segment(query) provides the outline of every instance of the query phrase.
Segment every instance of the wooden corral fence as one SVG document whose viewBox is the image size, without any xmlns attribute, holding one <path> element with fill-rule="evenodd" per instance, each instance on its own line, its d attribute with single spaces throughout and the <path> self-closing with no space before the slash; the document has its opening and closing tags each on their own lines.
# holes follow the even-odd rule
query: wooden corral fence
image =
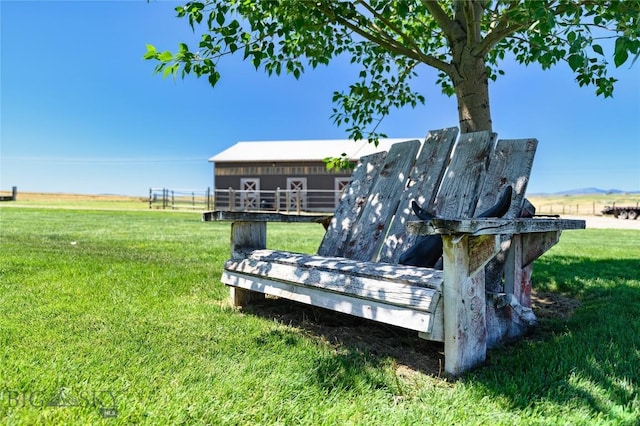
<svg viewBox="0 0 640 426">
<path fill-rule="evenodd" d="M 11 195 L 7 195 L 0 193 L 0 201 L 16 201 L 17 199 L 17 187 L 15 186 L 12 187 Z"/>
<path fill-rule="evenodd" d="M 149 209 L 181 209 L 206 210 L 213 207 L 213 203 L 211 191 L 209 187 L 204 190 L 176 189 L 160 188 L 152 188 L 149 189 Z"/>
<path fill-rule="evenodd" d="M 536 208 L 536 214 L 555 215 L 575 215 L 600 216 L 605 206 L 640 206 L 640 195 L 630 196 L 622 198 L 616 198 L 612 197 L 608 199 L 603 198 L 595 201 L 589 200 L 581 200 L 578 196 L 574 201 L 570 197 L 566 200 L 559 199 L 531 197 L 531 201 Z"/>
</svg>

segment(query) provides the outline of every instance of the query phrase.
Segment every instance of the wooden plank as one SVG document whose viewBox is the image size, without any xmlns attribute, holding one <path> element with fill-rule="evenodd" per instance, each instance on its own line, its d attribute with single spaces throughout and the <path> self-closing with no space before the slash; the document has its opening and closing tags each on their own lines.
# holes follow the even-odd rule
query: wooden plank
<svg viewBox="0 0 640 426">
<path fill-rule="evenodd" d="M 524 267 L 531 264 L 535 260 L 556 244 L 559 242 L 561 231 L 554 231 L 544 232 L 522 235 L 522 262 L 521 266 Z"/>
<path fill-rule="evenodd" d="M 234 222 L 231 226 L 231 259 L 239 259 L 244 257 L 250 252 L 257 249 L 262 249 L 266 247 L 266 222 Z M 264 299 L 264 294 L 259 293 L 255 293 L 242 289 L 230 288 L 230 298 L 232 306 L 241 307 Z"/>
<path fill-rule="evenodd" d="M 332 216 L 324 214 L 288 214 L 259 212 L 215 211 L 203 212 L 202 221 L 220 221 L 253 222 L 277 222 L 300 223 L 323 223 L 325 220 L 329 220 Z"/>
<path fill-rule="evenodd" d="M 431 341 L 444 342 L 444 304 L 443 297 L 440 297 L 436 306 L 435 311 L 432 315 L 431 322 L 432 323 L 430 332 L 422 332 L 418 333 L 418 336 L 423 339 Z"/>
<path fill-rule="evenodd" d="M 315 306 L 408 329 L 428 333 L 432 327 L 432 313 L 419 311 L 405 307 L 401 307 L 372 300 L 366 300 L 349 295 L 330 292 L 325 290 L 291 284 L 262 277 L 255 277 L 224 271 L 222 279 L 225 284 L 250 291 L 264 293 Z"/>
<path fill-rule="evenodd" d="M 494 141 L 494 135 L 486 131 L 462 134 L 454 148 L 450 163 L 445 172 L 441 186 L 435 201 L 434 213 L 439 217 L 448 218 L 464 218 L 472 216 L 479 196 L 479 190 L 484 181 L 487 163 Z"/>
<path fill-rule="evenodd" d="M 482 235 L 480 236 L 469 237 L 468 248 L 469 265 L 468 266 L 469 270 L 472 274 L 485 265 L 498 252 L 500 247 L 499 240 L 499 236 L 491 235 Z"/>
<path fill-rule="evenodd" d="M 253 251 L 250 258 L 262 261 L 312 267 L 316 269 L 328 271 L 342 271 L 350 273 L 356 276 L 386 280 L 432 288 L 439 290 L 442 271 L 425 268 L 403 265 L 394 265 L 376 262 L 362 261 L 338 257 L 328 257 L 264 249 Z"/>
<path fill-rule="evenodd" d="M 251 291 L 241 288 L 230 287 L 229 289 L 231 304 L 235 307 L 242 307 L 257 303 L 264 301 L 265 297 L 264 293 L 257 292 Z"/>
<path fill-rule="evenodd" d="M 513 294 L 517 301 L 523 306 L 529 308 L 531 307 L 531 267 L 524 264 L 524 248 L 523 243 L 528 237 L 551 234 L 556 243 L 558 240 L 559 232 L 554 232 L 539 234 L 517 234 L 512 236 L 507 259 L 504 270 L 504 293 Z"/>
<path fill-rule="evenodd" d="M 430 131 L 427 136 L 410 176 L 409 183 L 401 198 L 381 251 L 379 261 L 396 264 L 403 253 L 414 244 L 417 236 L 408 233 L 406 225 L 408 221 L 417 219 L 411 208 L 411 204 L 413 200 L 428 211 L 432 209 L 434 201 L 458 133 L 457 127 L 434 131 Z"/>
<path fill-rule="evenodd" d="M 380 170 L 378 178 L 375 183 L 365 205 L 360 218 L 355 225 L 352 235 L 344 253 L 345 257 L 358 260 L 374 260 L 377 256 L 402 194 L 405 189 L 409 174 L 415 162 L 417 152 L 420 147 L 420 142 L 416 140 L 394 144 L 390 149 L 384 165 Z"/>
<path fill-rule="evenodd" d="M 225 263 L 225 270 L 249 276 L 261 277 L 297 285 L 304 285 L 333 292 L 349 294 L 361 298 L 380 301 L 389 304 L 411 307 L 417 310 L 433 311 L 437 302 L 442 281 L 442 272 L 428 269 L 349 260 L 342 258 L 326 258 L 293 253 L 264 250 L 259 255 L 240 260 L 230 260 Z"/>
<path fill-rule="evenodd" d="M 398 285 L 392 282 L 364 278 L 351 275 L 347 273 L 334 273 L 274 263 L 261 262 L 248 259 L 228 266 L 225 271 L 236 272 L 245 276 L 252 276 L 258 278 L 266 278 L 288 283 L 294 285 L 301 285 L 337 293 L 347 294 L 363 299 L 380 301 L 386 304 L 409 307 L 421 311 L 430 312 L 435 308 L 435 304 L 439 296 L 437 290 L 404 284 Z"/>
<path fill-rule="evenodd" d="M 469 236 L 460 238 L 452 236 L 443 236 L 443 246 L 445 285 L 443 285 L 444 323 L 445 367 L 447 373 L 455 376 L 485 361 L 487 332 L 486 327 L 486 299 L 484 281 L 484 272 L 481 267 L 475 274 L 469 269 Z"/>
<path fill-rule="evenodd" d="M 495 219 L 489 218 L 477 218 L 475 219 L 436 219 L 429 221 L 413 221 L 408 223 L 409 230 L 419 235 L 427 235 L 440 234 L 444 235 L 463 234 L 481 235 L 486 234 L 516 234 L 535 233 L 568 230 L 585 229 L 585 221 L 581 220 L 546 218 Z"/>
<path fill-rule="evenodd" d="M 353 229 L 358 220 L 386 157 L 387 152 L 379 152 L 362 158 L 356 167 L 346 188 L 318 250 L 318 255 L 329 256 L 342 256 L 351 237 Z"/>
<path fill-rule="evenodd" d="M 233 222 L 231 226 L 231 259 L 239 259 L 245 257 L 254 250 L 258 249 L 262 249 L 266 247 L 266 222 Z"/>
<path fill-rule="evenodd" d="M 476 214 L 486 210 L 495 204 L 507 186 L 512 186 L 513 192 L 511 206 L 503 218 L 516 218 L 521 210 L 531 171 L 538 142 L 536 139 L 524 139 L 520 140 L 499 140 L 490 158 L 490 162 L 475 211 Z"/>
<path fill-rule="evenodd" d="M 526 190 L 538 142 L 534 139 L 524 139 L 520 140 L 498 140 L 495 148 L 491 155 L 487 173 L 474 214 L 476 216 L 494 205 L 509 185 L 513 189 L 510 208 L 502 218 L 514 218 L 519 217 L 523 204 Z M 503 279 L 504 263 L 509 255 L 508 251 L 510 235 L 502 235 L 504 249 L 497 253 L 487 266 L 485 279 L 487 290 L 492 291 L 503 291 Z"/>
</svg>

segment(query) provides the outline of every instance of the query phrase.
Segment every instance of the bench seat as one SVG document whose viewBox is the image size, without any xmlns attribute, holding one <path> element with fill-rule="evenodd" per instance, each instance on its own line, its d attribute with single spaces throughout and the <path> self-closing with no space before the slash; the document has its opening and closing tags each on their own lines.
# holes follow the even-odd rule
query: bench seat
<svg viewBox="0 0 640 426">
<path fill-rule="evenodd" d="M 248 257 L 240 259 L 230 259 L 225 264 L 221 282 L 230 286 L 286 298 L 356 316 L 399 326 L 424 333 L 431 333 L 434 323 L 434 316 L 441 294 L 444 272 L 432 269 L 365 261 L 359 261 L 338 257 L 327 257 L 263 249 L 252 251 Z"/>
</svg>

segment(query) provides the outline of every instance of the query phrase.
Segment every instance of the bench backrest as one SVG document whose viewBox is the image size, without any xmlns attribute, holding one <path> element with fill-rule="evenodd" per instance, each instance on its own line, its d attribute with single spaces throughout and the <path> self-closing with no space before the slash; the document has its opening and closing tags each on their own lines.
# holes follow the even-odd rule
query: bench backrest
<svg viewBox="0 0 640 426">
<path fill-rule="evenodd" d="M 470 217 L 494 204 L 504 188 L 511 185 L 514 189 L 511 207 L 505 217 L 515 217 L 521 210 L 537 144 L 536 139 L 495 141 L 495 134 L 480 132 L 461 135 L 456 144 L 457 128 L 430 131 L 422 145 L 418 140 L 399 143 L 392 146 L 388 153 L 379 153 L 363 157 L 355 169 L 318 251 L 321 256 L 339 256 L 359 260 L 372 260 L 395 264 L 399 258 L 415 241 L 415 236 L 407 233 L 406 226 L 408 221 L 417 219 L 411 208 L 411 201 L 415 200 L 423 207 L 441 217 L 453 218 Z"/>
</svg>

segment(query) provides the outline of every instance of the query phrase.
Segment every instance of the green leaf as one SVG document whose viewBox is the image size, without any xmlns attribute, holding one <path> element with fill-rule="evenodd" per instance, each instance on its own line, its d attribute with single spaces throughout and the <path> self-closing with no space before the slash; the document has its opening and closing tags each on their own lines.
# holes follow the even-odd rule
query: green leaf
<svg viewBox="0 0 640 426">
<path fill-rule="evenodd" d="M 622 65 L 628 59 L 628 55 L 627 51 L 620 51 L 615 53 L 614 58 L 614 63 L 616 67 L 618 67 Z"/>
<path fill-rule="evenodd" d="M 211 86 L 213 87 L 216 85 L 220 78 L 220 74 L 216 71 L 215 71 L 210 74 L 209 75 L 208 80 Z"/>
<path fill-rule="evenodd" d="M 175 67 L 173 66 L 168 66 L 170 67 L 165 67 L 163 73 L 163 77 L 165 77 L 165 78 L 170 74 L 174 73 L 175 69 Z"/>
<path fill-rule="evenodd" d="M 576 71 L 582 67 L 584 63 L 584 58 L 581 56 L 577 54 L 573 54 L 568 57 L 568 61 L 569 65 L 573 71 Z"/>
<path fill-rule="evenodd" d="M 601 46 L 597 44 L 594 44 L 592 47 L 593 50 L 597 53 L 601 55 L 605 55 L 604 54 L 603 50 Z"/>
<path fill-rule="evenodd" d="M 260 55 L 257 54 L 253 56 L 252 62 L 253 64 L 256 69 L 258 69 L 261 63 L 261 59 Z"/>
<path fill-rule="evenodd" d="M 621 66 L 628 58 L 628 54 L 627 37 L 620 37 L 615 41 L 614 59 L 614 63 L 616 67 Z"/>
<path fill-rule="evenodd" d="M 157 53 L 155 46 L 148 44 L 146 44 L 147 51 L 144 55 L 143 58 L 146 60 L 154 59 L 156 57 Z"/>
<path fill-rule="evenodd" d="M 158 59 L 161 61 L 166 62 L 171 61 L 173 58 L 173 54 L 169 51 L 164 51 L 158 55 Z"/>
</svg>

